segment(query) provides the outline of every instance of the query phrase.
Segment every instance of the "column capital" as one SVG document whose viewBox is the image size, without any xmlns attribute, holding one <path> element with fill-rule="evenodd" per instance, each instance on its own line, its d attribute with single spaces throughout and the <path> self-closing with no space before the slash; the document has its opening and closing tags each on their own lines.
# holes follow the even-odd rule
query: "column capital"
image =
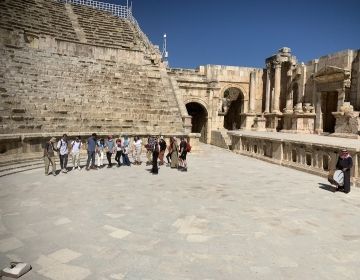
<svg viewBox="0 0 360 280">
<path fill-rule="evenodd" d="M 273 67 L 274 69 L 279 68 L 281 68 L 281 62 L 279 61 L 273 61 Z"/>
</svg>

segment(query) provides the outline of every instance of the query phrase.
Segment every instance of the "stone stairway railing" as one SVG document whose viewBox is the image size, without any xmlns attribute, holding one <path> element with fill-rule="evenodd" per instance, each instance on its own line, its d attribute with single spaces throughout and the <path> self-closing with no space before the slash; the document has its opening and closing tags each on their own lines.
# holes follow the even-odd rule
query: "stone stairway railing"
<svg viewBox="0 0 360 280">
<path fill-rule="evenodd" d="M 317 141 L 303 141 L 299 138 L 295 140 L 288 138 L 285 132 L 284 136 L 276 135 L 276 137 L 269 135 L 253 135 L 244 131 L 230 131 L 229 135 L 232 141 L 232 150 L 236 153 L 252 157 L 269 162 L 303 171 L 324 177 L 328 176 L 330 170 L 335 169 L 339 151 L 343 147 L 347 148 L 353 159 L 353 167 L 351 171 L 351 180 L 354 186 L 360 187 L 360 145 L 347 144 L 345 138 L 341 145 L 330 143 L 320 143 L 325 139 L 320 139 Z"/>
</svg>

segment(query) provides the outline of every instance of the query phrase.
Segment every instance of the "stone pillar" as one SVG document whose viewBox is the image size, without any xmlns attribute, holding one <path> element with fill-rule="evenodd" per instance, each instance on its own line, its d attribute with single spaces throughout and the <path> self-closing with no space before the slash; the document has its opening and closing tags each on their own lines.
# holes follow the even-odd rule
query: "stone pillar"
<svg viewBox="0 0 360 280">
<path fill-rule="evenodd" d="M 338 95 L 337 110 L 339 112 L 342 105 L 343 107 L 345 100 L 345 87 L 341 88 L 343 89 L 338 90 Z"/>
<path fill-rule="evenodd" d="M 313 84 L 312 100 L 312 104 L 315 108 L 316 104 L 317 97 L 316 92 L 316 83 L 313 78 Z M 313 77 L 317 73 L 318 69 L 318 64 L 319 60 L 317 59 L 315 59 L 314 62 L 314 70 Z"/>
<path fill-rule="evenodd" d="M 253 70 L 250 74 L 250 90 L 249 95 L 250 93 L 249 108 L 249 113 L 254 113 L 255 111 L 255 102 L 256 92 L 255 88 L 256 82 L 256 72 L 254 71 Z"/>
<path fill-rule="evenodd" d="M 275 66 L 274 64 L 275 69 L 275 73 L 274 92 L 274 101 L 273 105 L 272 112 L 276 113 L 280 112 L 280 108 L 279 110 L 280 104 L 280 89 L 281 83 L 280 85 L 281 79 L 281 64 L 280 62 L 276 62 Z"/>
<path fill-rule="evenodd" d="M 266 82 L 266 91 L 265 108 L 265 113 L 269 113 L 270 111 L 270 95 L 271 87 L 270 89 L 271 84 L 271 80 L 270 76 L 271 70 L 270 65 L 271 64 L 267 65 L 267 70 L 266 68 L 267 73 Z"/>
<path fill-rule="evenodd" d="M 323 131 L 323 122 L 322 118 L 321 103 L 321 92 L 316 92 L 316 103 L 315 110 L 316 116 L 315 125 L 315 129 L 316 133 L 322 133 Z"/>
<path fill-rule="evenodd" d="M 293 110 L 293 97 L 292 80 L 292 70 L 291 67 L 287 74 L 288 80 L 288 84 L 287 86 L 288 90 L 286 98 L 286 113 L 291 113 Z"/>
<path fill-rule="evenodd" d="M 301 90 L 299 93 L 299 96 L 297 102 L 297 103 L 301 103 L 301 105 L 304 101 L 305 92 L 306 76 L 306 67 L 304 63 L 301 64 L 302 70 L 302 78 L 301 85 L 302 83 Z"/>
</svg>

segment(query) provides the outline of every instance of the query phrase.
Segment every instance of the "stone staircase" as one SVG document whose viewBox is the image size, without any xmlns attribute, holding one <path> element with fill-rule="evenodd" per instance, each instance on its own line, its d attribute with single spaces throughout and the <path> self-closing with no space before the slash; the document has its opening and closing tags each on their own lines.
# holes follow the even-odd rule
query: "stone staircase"
<svg viewBox="0 0 360 280">
<path fill-rule="evenodd" d="M 1 158 L 0 167 L 0 177 L 1 177 L 26 171 L 42 168 L 44 168 L 44 162 L 42 158 L 42 153 L 34 153 L 36 154 L 21 155 L 20 157 L 17 155 L 13 155 Z"/>
<path fill-rule="evenodd" d="M 225 149 L 230 149 L 231 151 L 231 139 L 229 135 L 227 134 L 228 130 L 224 129 L 217 129 L 219 130 L 215 130 L 211 131 L 211 144 Z"/>
</svg>

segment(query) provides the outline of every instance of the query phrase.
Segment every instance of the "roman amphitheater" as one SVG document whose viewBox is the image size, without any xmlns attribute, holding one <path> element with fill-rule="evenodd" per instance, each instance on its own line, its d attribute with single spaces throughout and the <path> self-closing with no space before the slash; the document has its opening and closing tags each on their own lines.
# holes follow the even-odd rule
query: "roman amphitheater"
<svg viewBox="0 0 360 280">
<path fill-rule="evenodd" d="M 355 162 L 351 172 L 352 186 L 360 186 L 360 50 L 345 50 L 317 58 L 305 63 L 299 62 L 289 47 L 282 47 L 272 55 L 273 50 L 269 50 L 269 57 L 264 59 L 264 68 L 215 65 L 202 65 L 195 69 L 169 68 L 163 60 L 159 48 L 151 43 L 138 24 L 129 7 L 84 0 L 0 0 L 0 7 L 0 176 L 20 174 L 29 170 L 43 168 L 41 157 L 44 143 L 52 136 L 59 138 L 65 132 L 71 137 L 79 135 L 85 139 L 94 132 L 100 135 L 138 135 L 145 139 L 150 135 L 183 136 L 189 139 L 194 151 L 194 157 L 204 149 L 218 153 L 222 149 L 232 151 L 231 156 L 245 157 L 265 165 L 263 161 L 282 166 L 317 176 L 326 177 L 330 169 L 334 168 L 340 148 L 347 147 Z"/>
</svg>

